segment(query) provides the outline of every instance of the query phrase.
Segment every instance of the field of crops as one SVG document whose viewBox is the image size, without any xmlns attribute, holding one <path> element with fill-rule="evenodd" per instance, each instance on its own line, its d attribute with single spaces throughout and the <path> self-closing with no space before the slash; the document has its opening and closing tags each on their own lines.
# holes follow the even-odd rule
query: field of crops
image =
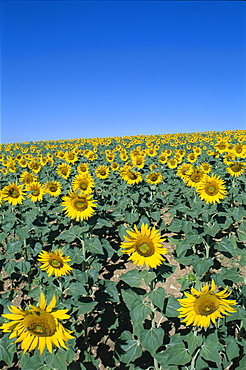
<svg viewBox="0 0 246 370">
<path fill-rule="evenodd" d="M 246 369 L 246 310 L 246 248 L 246 131 L 232 131 L 158 135 L 12 143 L 0 145 L 0 251 L 0 368 L 6 370 L 95 370 L 99 369 L 140 370 L 202 370 L 217 369 L 221 370 Z"/>
</svg>

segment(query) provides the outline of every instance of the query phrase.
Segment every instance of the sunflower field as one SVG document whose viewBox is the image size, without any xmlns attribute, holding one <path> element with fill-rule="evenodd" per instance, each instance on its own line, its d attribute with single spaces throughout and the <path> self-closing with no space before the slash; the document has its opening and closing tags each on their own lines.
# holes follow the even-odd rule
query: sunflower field
<svg viewBox="0 0 246 370">
<path fill-rule="evenodd" d="M 182 134 L 150 135 L 13 143 L 0 145 L 0 271 L 1 275 L 0 296 L 0 368 L 6 370 L 103 370 L 107 369 L 130 370 L 234 370 L 246 370 L 246 249 L 246 131 L 231 130 L 220 132 L 213 131 Z"/>
</svg>

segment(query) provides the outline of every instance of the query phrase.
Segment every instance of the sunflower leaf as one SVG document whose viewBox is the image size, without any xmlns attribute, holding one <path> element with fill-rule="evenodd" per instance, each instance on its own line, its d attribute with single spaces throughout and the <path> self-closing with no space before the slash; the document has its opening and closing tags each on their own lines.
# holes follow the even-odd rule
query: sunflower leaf
<svg viewBox="0 0 246 370">
<path fill-rule="evenodd" d="M 119 340 L 120 347 L 123 352 L 124 353 L 120 355 L 120 360 L 128 364 L 132 361 L 141 356 L 142 352 L 142 348 L 139 346 L 139 342 L 132 338 L 132 334 L 128 331 L 124 331 L 121 335 L 120 342 Z"/>
<path fill-rule="evenodd" d="M 221 358 L 219 352 L 219 351 L 215 346 L 215 342 L 210 340 L 211 339 L 207 339 L 205 343 L 202 345 L 201 350 L 201 355 L 205 360 L 212 361 L 216 363 L 220 363 L 221 362 Z"/>
<path fill-rule="evenodd" d="M 148 295 L 148 296 L 152 303 L 156 306 L 161 310 L 163 310 L 165 297 L 165 292 L 164 288 L 160 287 L 159 287 L 156 289 L 151 291 Z"/>
<path fill-rule="evenodd" d="M 132 287 L 140 287 L 142 283 L 142 277 L 139 273 L 139 270 L 135 269 L 133 270 L 131 270 L 124 274 L 120 277 L 124 282 L 128 284 Z"/>
<path fill-rule="evenodd" d="M 159 327 L 160 328 L 151 328 L 150 330 L 142 329 L 140 332 L 140 342 L 143 347 L 153 355 L 155 354 L 158 348 L 162 345 L 163 341 L 164 333 L 163 329 Z"/>
</svg>

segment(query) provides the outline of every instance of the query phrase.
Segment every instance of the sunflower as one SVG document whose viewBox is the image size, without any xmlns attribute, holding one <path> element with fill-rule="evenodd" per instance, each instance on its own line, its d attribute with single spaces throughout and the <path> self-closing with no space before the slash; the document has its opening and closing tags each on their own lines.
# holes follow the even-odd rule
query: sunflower
<svg viewBox="0 0 246 370">
<path fill-rule="evenodd" d="M 220 153 L 223 153 L 227 151 L 228 147 L 228 143 L 226 141 L 220 140 L 217 142 L 218 143 L 214 145 L 215 150 Z"/>
<path fill-rule="evenodd" d="M 186 173 L 184 180 L 187 186 L 197 188 L 198 186 L 205 174 L 204 173 L 201 169 L 197 168 L 198 169 L 194 169 Z"/>
<path fill-rule="evenodd" d="M 27 184 L 33 182 L 37 180 L 37 176 L 34 175 L 34 174 L 27 172 L 29 171 L 24 171 L 20 176 L 20 181 L 25 184 Z"/>
<path fill-rule="evenodd" d="M 211 172 L 212 168 L 212 167 L 209 163 L 205 162 L 204 162 L 200 165 L 200 169 L 206 174 Z"/>
<path fill-rule="evenodd" d="M 241 143 L 236 145 L 235 145 L 233 149 L 233 153 L 236 157 L 245 158 L 246 156 L 246 145 L 245 145 Z"/>
<path fill-rule="evenodd" d="M 28 163 L 26 159 L 22 158 L 18 160 L 18 163 L 20 167 L 25 168 L 27 167 Z"/>
<path fill-rule="evenodd" d="M 28 168 L 32 170 L 33 172 L 37 174 L 41 171 L 42 167 L 41 163 L 35 160 L 31 161 L 28 165 Z"/>
<path fill-rule="evenodd" d="M 79 174 L 84 174 L 89 172 L 89 167 L 87 163 L 84 162 L 82 163 L 77 166 L 77 170 Z"/>
<path fill-rule="evenodd" d="M 96 176 L 101 179 L 106 179 L 109 175 L 110 171 L 108 167 L 103 165 L 99 166 L 98 166 L 95 171 Z"/>
<path fill-rule="evenodd" d="M 146 182 L 150 184 L 154 184 L 155 185 L 161 182 L 162 181 L 162 177 L 161 172 L 155 172 L 153 171 L 149 173 L 146 177 Z"/>
<path fill-rule="evenodd" d="M 69 256 L 64 256 L 60 249 L 56 250 L 58 251 L 51 251 L 50 253 L 45 251 L 41 251 L 39 255 L 37 260 L 43 264 L 39 267 L 48 273 L 48 276 L 54 275 L 57 277 L 64 275 L 68 275 L 72 269 L 68 263 L 71 260 Z"/>
<path fill-rule="evenodd" d="M 187 172 L 188 173 L 193 170 L 194 170 L 193 165 L 190 163 L 184 163 L 180 165 L 177 170 L 177 175 L 181 178 L 185 180 L 187 176 Z"/>
<path fill-rule="evenodd" d="M 94 187 L 94 181 L 92 177 L 89 173 L 85 173 L 87 174 L 82 174 L 76 175 L 74 179 L 73 178 L 72 187 L 75 192 L 77 191 L 77 190 L 81 192 L 86 193 L 88 194 L 92 192 L 92 188 Z"/>
<path fill-rule="evenodd" d="M 58 165 L 57 169 L 56 170 L 58 175 L 65 179 L 67 179 L 69 176 L 71 172 L 71 166 L 69 164 L 65 163 Z"/>
<path fill-rule="evenodd" d="M 214 175 L 210 176 L 209 175 L 205 175 L 196 188 L 197 193 L 198 192 L 199 196 L 203 201 L 204 199 L 206 203 L 213 203 L 220 202 L 221 199 L 225 198 L 226 194 L 225 181 L 218 176 Z"/>
<path fill-rule="evenodd" d="M 51 354 L 53 345 L 59 348 L 62 347 L 68 349 L 65 342 L 75 337 L 71 335 L 72 332 L 64 327 L 60 322 L 60 320 L 71 318 L 67 313 L 68 309 L 62 310 L 54 310 L 56 303 L 56 298 L 54 294 L 49 305 L 46 305 L 45 297 L 43 293 L 40 293 L 40 298 L 39 307 L 30 305 L 30 309 L 25 310 L 16 307 L 12 305 L 8 308 L 11 313 L 9 314 L 3 314 L 2 316 L 12 321 L 8 323 L 3 323 L 0 328 L 5 332 L 11 332 L 9 338 L 17 338 L 14 343 L 22 342 L 21 347 L 24 352 L 31 351 L 38 347 L 38 349 L 41 355 L 46 347 Z"/>
<path fill-rule="evenodd" d="M 152 171 L 156 169 L 157 168 L 159 167 L 155 164 L 153 163 L 149 165 L 149 169 Z"/>
<path fill-rule="evenodd" d="M 230 306 L 238 304 L 235 300 L 231 300 L 225 299 L 232 293 L 228 291 L 228 286 L 223 290 L 215 294 L 216 286 L 213 279 L 212 280 L 210 290 L 208 284 L 205 285 L 200 292 L 192 287 L 191 290 L 191 294 L 184 292 L 186 298 L 178 299 L 179 302 L 182 307 L 177 310 L 181 313 L 178 317 L 183 319 L 183 322 L 188 326 L 190 325 L 203 327 L 206 328 L 210 326 L 211 321 L 215 324 L 217 318 L 221 318 L 225 315 L 231 315 L 227 312 L 233 313 L 236 312 L 236 309 Z"/>
<path fill-rule="evenodd" d="M 70 163 L 74 163 L 79 160 L 78 159 L 77 154 L 72 151 L 68 151 L 64 153 L 66 154 L 65 155 L 64 157 L 65 161 Z"/>
<path fill-rule="evenodd" d="M 119 164 L 117 162 L 113 162 L 110 164 L 110 168 L 114 171 L 117 171 L 119 168 Z"/>
<path fill-rule="evenodd" d="M 226 153 L 223 158 L 223 162 L 227 165 L 231 165 L 229 164 L 236 159 L 236 157 L 233 153 L 229 152 L 231 153 Z"/>
<path fill-rule="evenodd" d="M 7 175 L 8 174 L 8 170 L 5 168 L 1 168 L 0 170 L 3 175 Z"/>
<path fill-rule="evenodd" d="M 37 182 L 32 182 L 27 184 L 26 185 L 26 191 L 30 192 L 27 196 L 30 200 L 34 202 L 42 200 L 43 197 L 45 193 L 45 190 L 41 183 Z"/>
<path fill-rule="evenodd" d="M 62 186 L 61 186 L 60 182 L 56 181 L 49 181 L 45 183 L 45 192 L 50 195 L 54 197 L 56 197 L 60 195 Z"/>
<path fill-rule="evenodd" d="M 150 227 L 146 224 L 142 224 L 140 231 L 134 224 L 134 229 L 126 230 L 129 236 L 125 236 L 125 240 L 121 244 L 122 252 L 127 254 L 131 254 L 130 259 L 133 263 L 137 265 L 155 268 L 161 264 L 165 260 L 162 255 L 166 253 L 167 249 L 163 247 L 162 243 L 165 239 L 161 238 L 160 232 L 153 227 Z"/>
<path fill-rule="evenodd" d="M 176 158 L 170 158 L 167 162 L 167 166 L 171 169 L 173 169 L 177 167 L 178 166 L 178 162 Z"/>
<path fill-rule="evenodd" d="M 240 176 L 241 175 L 245 172 L 245 167 L 246 167 L 245 163 L 239 162 L 235 161 L 237 162 L 230 162 L 228 168 L 227 166 L 226 170 L 231 176 L 236 177 Z"/>
<path fill-rule="evenodd" d="M 63 197 L 63 201 L 62 205 L 65 209 L 63 210 L 66 214 L 69 217 L 78 221 L 82 220 L 87 219 L 92 216 L 95 211 L 96 210 L 92 209 L 96 207 L 96 200 L 92 200 L 92 195 L 80 195 L 74 192 L 70 191 L 69 194 Z"/>
<path fill-rule="evenodd" d="M 142 181 L 142 177 L 140 173 L 141 172 L 138 172 L 134 171 L 130 168 L 125 167 L 125 170 L 121 171 L 120 170 L 120 174 L 124 181 L 131 185 L 138 183 Z"/>
<path fill-rule="evenodd" d="M 23 185 L 19 185 L 15 182 L 11 183 L 8 183 L 2 190 L 2 196 L 4 200 L 13 205 L 21 204 L 24 198 L 24 196 Z"/>
<path fill-rule="evenodd" d="M 197 161 L 198 155 L 196 153 L 192 152 L 193 153 L 189 153 L 187 156 L 187 161 L 191 163 L 195 163 Z"/>
<path fill-rule="evenodd" d="M 137 156 L 132 157 L 132 162 L 133 166 L 135 166 L 139 168 L 143 168 L 145 163 L 145 159 L 144 157 L 140 155 L 135 155 Z"/>
</svg>

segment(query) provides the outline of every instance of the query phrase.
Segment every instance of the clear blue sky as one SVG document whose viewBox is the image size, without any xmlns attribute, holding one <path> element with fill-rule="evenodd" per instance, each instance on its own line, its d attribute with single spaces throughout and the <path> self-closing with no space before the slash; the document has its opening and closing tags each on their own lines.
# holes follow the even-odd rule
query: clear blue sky
<svg viewBox="0 0 246 370">
<path fill-rule="evenodd" d="M 68 139 L 98 137 L 159 134 L 202 131 L 246 130 L 245 32 L 246 10 L 244 1 L 57 1 L 2 1 L 2 55 L 1 59 L 2 81 L 2 122 L 1 143 L 25 141 Z"/>
</svg>

